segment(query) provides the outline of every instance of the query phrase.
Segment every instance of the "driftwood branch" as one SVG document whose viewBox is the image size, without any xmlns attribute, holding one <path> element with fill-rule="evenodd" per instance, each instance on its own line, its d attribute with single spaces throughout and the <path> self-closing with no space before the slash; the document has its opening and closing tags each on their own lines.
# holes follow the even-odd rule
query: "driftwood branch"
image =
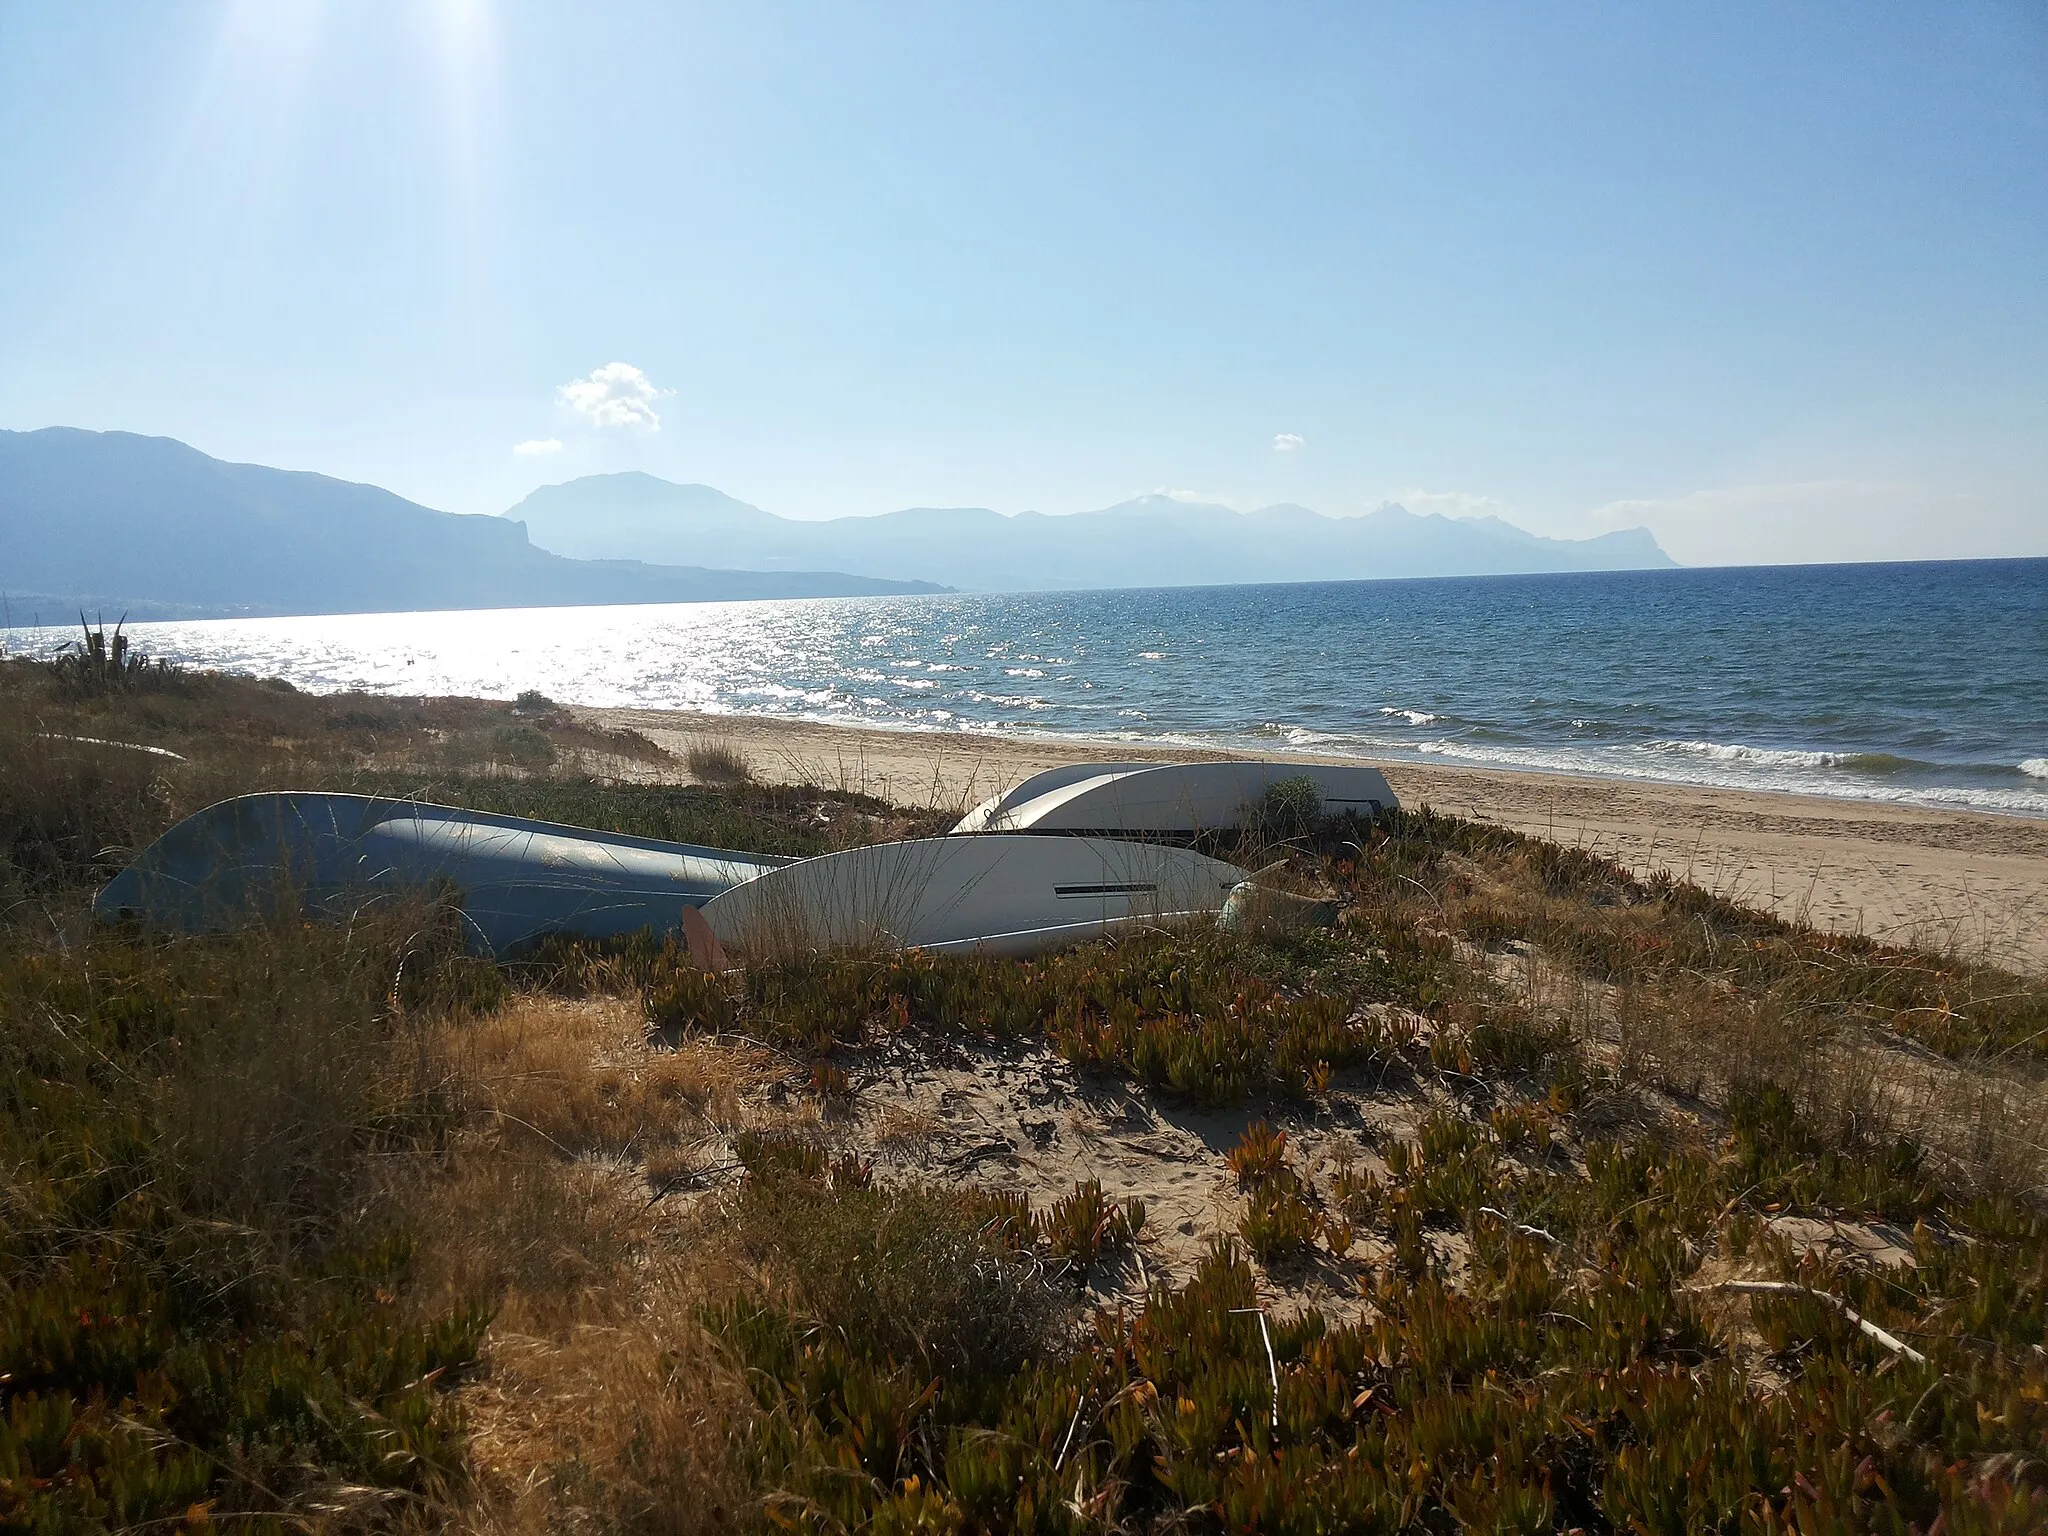
<svg viewBox="0 0 2048 1536">
<path fill-rule="evenodd" d="M 1791 1282 L 1750 1280 L 1732 1280 L 1711 1285 L 1691 1288 L 1696 1292 L 1714 1291 L 1738 1294 L 1772 1296 L 1793 1295 L 1809 1297 L 1832 1305 L 1865 1334 L 1892 1351 L 1920 1365 L 1930 1364 L 1925 1355 L 1860 1314 L 1841 1299 L 1827 1292 Z"/>
<path fill-rule="evenodd" d="M 1564 1246 L 1561 1240 L 1547 1230 L 1517 1221 L 1505 1212 L 1489 1206 L 1480 1206 L 1480 1213 L 1493 1216 L 1516 1232 L 1542 1239 L 1554 1245 Z"/>
</svg>

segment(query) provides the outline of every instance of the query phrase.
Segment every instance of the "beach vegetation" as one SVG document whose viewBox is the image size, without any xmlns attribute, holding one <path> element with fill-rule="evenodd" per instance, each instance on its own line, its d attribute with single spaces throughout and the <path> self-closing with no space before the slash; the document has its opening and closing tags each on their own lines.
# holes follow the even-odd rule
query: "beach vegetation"
<svg viewBox="0 0 2048 1536">
<path fill-rule="evenodd" d="M 203 938 L 92 924 L 89 895 L 138 846 L 212 798 L 286 785 L 425 797 L 646 835 L 798 854 L 938 828 L 939 816 L 814 787 L 645 783 L 606 771 L 557 717 L 486 702 L 323 697 L 197 674 L 166 690 L 77 692 L 41 663 L 2 664 L 0 682 L 0 1523 L 10 1529 L 977 1530 L 2039 1531 L 2048 1517 L 2048 1134 L 2041 1103 L 2048 986 L 1969 958 L 1822 933 L 1544 841 L 1429 812 L 1258 834 L 1293 883 L 1342 914 L 1333 926 L 1249 934 L 1168 925 L 1029 960 L 810 952 L 710 975 L 670 936 L 551 943 L 512 967 L 472 959 L 430 892 L 337 927 L 280 920 Z M 876 1138 L 864 1106 L 879 1075 L 977 1058 L 1061 1073 L 1122 1110 L 1119 1138 L 1155 1119 L 1229 1128 L 1204 1145 L 1218 1221 L 1187 1236 L 1143 1193 L 1093 1172 L 1027 1190 L 1009 1163 L 917 1162 L 929 1124 Z"/>
<path fill-rule="evenodd" d="M 125 632 L 125 620 L 118 622 L 110 636 L 103 621 L 92 625 L 80 614 L 80 639 L 68 643 L 45 664 L 48 676 L 62 695 L 77 699 L 146 690 L 163 690 L 178 687 L 183 681 L 183 668 L 164 658 L 154 659 L 135 649 Z"/>
<path fill-rule="evenodd" d="M 475 1362 L 489 1319 L 486 1308 L 461 1302 L 415 1313 L 400 1304 L 415 1241 L 370 1198 L 377 1159 L 433 1143 L 449 1113 L 433 1073 L 416 1073 L 391 996 L 402 959 L 413 960 L 405 991 L 424 998 L 442 990 L 436 964 L 455 958 L 427 914 L 393 914 L 345 933 L 293 926 L 216 939 L 151 941 L 81 932 L 69 944 L 0 945 L 0 1483 L 0 1525 L 21 1530 L 137 1528 L 342 1509 L 389 1519 L 451 1497 L 465 1475 L 461 1412 L 449 1392 Z"/>
</svg>

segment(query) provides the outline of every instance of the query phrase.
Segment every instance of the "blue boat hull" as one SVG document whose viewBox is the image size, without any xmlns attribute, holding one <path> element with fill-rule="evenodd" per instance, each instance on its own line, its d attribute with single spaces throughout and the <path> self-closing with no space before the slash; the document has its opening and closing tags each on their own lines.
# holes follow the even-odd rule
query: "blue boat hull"
<svg viewBox="0 0 2048 1536">
<path fill-rule="evenodd" d="M 790 859 L 646 839 L 451 807 L 346 794 L 288 792 L 240 796 L 197 813 L 165 832 L 97 895 L 94 911 L 105 920 L 135 918 L 184 932 L 217 931 L 244 924 L 254 916 L 296 911 L 312 916 L 345 914 L 384 892 L 444 890 L 461 910 L 469 949 L 496 958 L 510 957 L 552 932 L 601 937 L 645 929 L 673 932 L 685 911 Z"/>
</svg>

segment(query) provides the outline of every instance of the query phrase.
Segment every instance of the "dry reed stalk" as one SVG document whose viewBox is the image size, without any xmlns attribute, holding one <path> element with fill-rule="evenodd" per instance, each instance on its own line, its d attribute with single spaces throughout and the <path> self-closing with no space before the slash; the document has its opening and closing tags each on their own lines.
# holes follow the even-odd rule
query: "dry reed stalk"
<svg viewBox="0 0 2048 1536">
<path fill-rule="evenodd" d="M 1692 1293 L 1723 1293 L 1756 1296 L 1775 1296 L 1794 1295 L 1808 1297 L 1833 1306 L 1855 1327 L 1885 1347 L 1919 1365 L 1928 1364 L 1926 1356 L 1863 1316 L 1838 1297 L 1818 1289 L 1790 1282 L 1775 1281 L 1729 1280 L 1690 1288 Z"/>
<path fill-rule="evenodd" d="M 1231 1309 L 1231 1315 L 1254 1315 L 1258 1317 L 1261 1336 L 1269 1369 L 1271 1388 L 1271 1427 L 1277 1432 L 1279 1424 L 1280 1385 L 1267 1317 L 1266 1309 L 1262 1308 Z"/>
</svg>

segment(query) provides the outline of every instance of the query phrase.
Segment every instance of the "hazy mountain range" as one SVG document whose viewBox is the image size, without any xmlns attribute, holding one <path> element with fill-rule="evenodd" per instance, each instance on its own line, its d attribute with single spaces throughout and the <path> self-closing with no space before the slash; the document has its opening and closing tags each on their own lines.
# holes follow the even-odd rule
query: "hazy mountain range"
<svg viewBox="0 0 2048 1536">
<path fill-rule="evenodd" d="M 1363 516 L 1334 518 L 1288 503 L 1245 513 L 1220 505 L 1151 494 L 1088 514 L 1001 514 L 985 508 L 917 508 L 881 515 L 805 521 L 782 518 L 702 485 L 677 485 L 640 472 L 592 476 L 536 490 L 505 515 L 524 522 L 535 544 L 566 556 L 682 560 L 763 570 L 810 564 L 861 574 L 923 579 L 971 590 L 1042 590 L 1657 568 L 1673 566 L 1647 529 L 1636 528 L 1579 541 L 1539 537 L 1498 519 L 1417 515 L 1395 504 Z"/>
<path fill-rule="evenodd" d="M 661 602 L 931 591 L 930 585 L 793 569 L 765 573 L 564 557 L 532 546 L 523 527 L 496 516 L 439 513 L 377 488 L 313 474 L 219 461 L 173 439 L 51 428 L 32 432 L 0 431 L 0 592 L 17 623 L 39 614 L 47 623 L 71 619 L 78 607 L 141 618 Z"/>
<path fill-rule="evenodd" d="M 592 476 L 537 490 L 503 516 L 443 514 L 377 488 L 315 474 L 219 461 L 173 439 L 54 428 L 0 434 L 0 592 L 16 619 L 66 620 L 77 607 L 140 618 L 662 602 L 975 590 L 1035 590 L 1669 567 L 1672 563 L 1643 528 L 1582 541 L 1542 539 L 1494 518 L 1452 519 L 1389 507 L 1363 517 L 1331 518 L 1288 504 L 1248 513 L 1156 495 L 1073 516 L 931 508 L 819 521 L 784 519 L 701 485 L 678 485 L 639 473 Z"/>
</svg>

